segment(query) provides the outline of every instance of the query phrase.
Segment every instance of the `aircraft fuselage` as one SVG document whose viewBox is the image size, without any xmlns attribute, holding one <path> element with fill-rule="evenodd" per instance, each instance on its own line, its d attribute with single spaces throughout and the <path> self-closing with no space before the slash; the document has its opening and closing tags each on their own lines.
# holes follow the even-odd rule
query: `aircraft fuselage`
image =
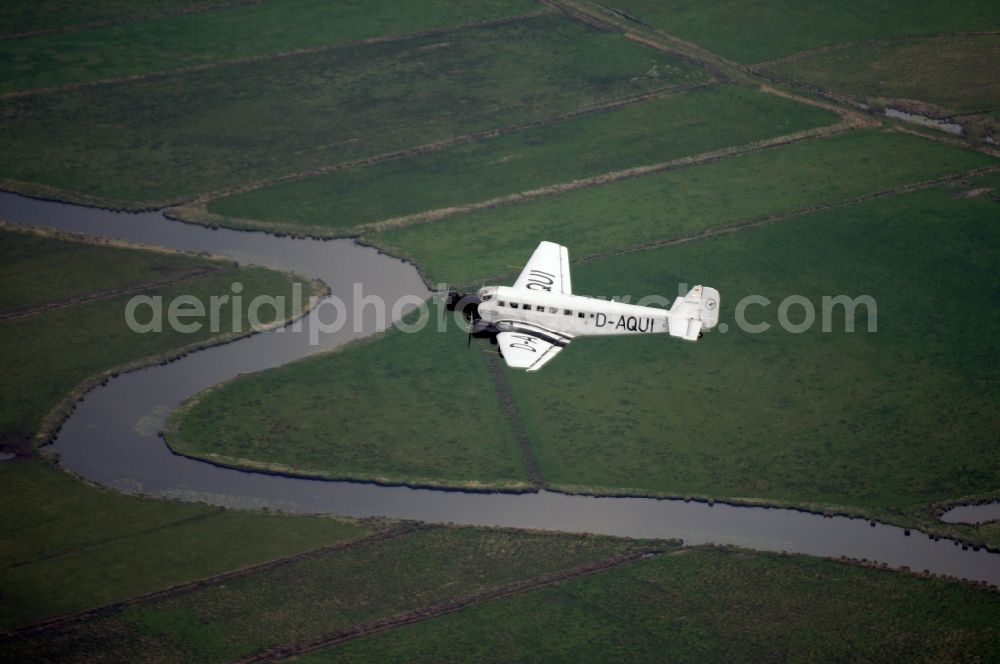
<svg viewBox="0 0 1000 664">
<path fill-rule="evenodd" d="M 531 324 L 567 337 L 656 333 L 669 333 L 669 310 L 623 303 L 576 295 L 568 295 L 541 290 L 521 289 L 499 286 L 493 286 L 480 289 L 479 317 L 502 328 L 504 323 L 511 322 Z"/>
</svg>

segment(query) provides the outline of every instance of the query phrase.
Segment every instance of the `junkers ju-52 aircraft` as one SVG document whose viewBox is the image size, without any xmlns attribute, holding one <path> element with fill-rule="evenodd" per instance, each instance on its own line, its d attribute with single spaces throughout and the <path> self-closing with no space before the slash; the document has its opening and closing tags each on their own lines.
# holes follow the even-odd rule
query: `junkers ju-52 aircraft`
<svg viewBox="0 0 1000 664">
<path fill-rule="evenodd" d="M 510 367 L 535 372 L 550 361 L 575 338 L 583 336 L 664 333 L 690 341 L 701 338 L 703 330 L 715 327 L 718 323 L 720 296 L 715 288 L 695 286 L 684 297 L 677 297 L 669 310 L 610 301 L 572 294 L 568 252 L 565 246 L 542 241 L 512 287 L 486 285 L 474 294 L 463 294 L 451 289 L 444 298 L 448 310 L 462 312 L 470 324 L 469 338 L 486 338 L 498 346 L 500 353 Z"/>
</svg>

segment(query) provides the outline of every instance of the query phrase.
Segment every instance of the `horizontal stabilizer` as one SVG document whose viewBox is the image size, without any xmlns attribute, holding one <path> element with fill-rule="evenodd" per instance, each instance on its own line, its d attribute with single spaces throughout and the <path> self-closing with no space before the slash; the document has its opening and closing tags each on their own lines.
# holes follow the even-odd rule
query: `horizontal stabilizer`
<svg viewBox="0 0 1000 664">
<path fill-rule="evenodd" d="M 677 297 L 669 313 L 669 332 L 673 336 L 693 341 L 699 338 L 703 330 L 710 329 L 716 326 L 719 320 L 720 296 L 718 291 L 714 288 L 698 285 L 693 288 L 683 297 Z"/>
</svg>

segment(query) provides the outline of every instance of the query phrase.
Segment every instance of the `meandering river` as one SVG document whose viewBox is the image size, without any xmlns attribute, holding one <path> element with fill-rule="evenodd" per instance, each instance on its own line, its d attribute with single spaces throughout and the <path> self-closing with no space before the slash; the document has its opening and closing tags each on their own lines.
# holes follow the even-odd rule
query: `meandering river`
<svg viewBox="0 0 1000 664">
<path fill-rule="evenodd" d="M 594 533 L 632 537 L 679 538 L 690 544 L 732 544 L 760 550 L 863 559 L 1000 585 L 1000 555 L 965 548 L 947 539 L 935 540 L 915 531 L 908 537 L 902 528 L 842 517 L 826 517 L 801 511 L 653 499 L 574 496 L 544 491 L 526 494 L 472 493 L 293 478 L 222 468 L 173 454 L 158 435 L 169 412 L 185 399 L 219 382 L 329 349 L 377 331 L 374 311 L 369 311 L 358 331 L 347 325 L 338 333 L 320 335 L 319 345 L 309 345 L 310 332 L 324 312 L 322 306 L 307 316 L 297 332 L 285 327 L 193 353 L 175 362 L 123 374 L 88 393 L 65 423 L 54 445 L 63 466 L 86 479 L 123 491 L 242 507 L 266 507 L 292 512 L 324 512 L 357 517 L 380 516 L 428 521 Z M 31 199 L 0 192 L 0 218 L 21 223 L 196 252 L 201 251 L 323 279 L 337 297 L 350 304 L 355 283 L 363 284 L 365 293 L 392 302 L 405 295 L 430 296 L 414 267 L 348 240 L 325 241 L 276 237 L 265 233 L 217 230 L 170 220 L 158 212 L 130 214 Z"/>
</svg>

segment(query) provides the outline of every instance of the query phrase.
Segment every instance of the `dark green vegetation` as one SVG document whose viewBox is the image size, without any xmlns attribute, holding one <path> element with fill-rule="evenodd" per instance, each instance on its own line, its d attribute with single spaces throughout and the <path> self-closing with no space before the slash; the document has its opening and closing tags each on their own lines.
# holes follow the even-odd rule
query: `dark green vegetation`
<svg viewBox="0 0 1000 664">
<path fill-rule="evenodd" d="M 10 226 L 0 233 L 0 254 L 5 258 L 0 272 L 3 287 L 0 291 L 0 314 L 9 314 L 55 302 L 66 302 L 75 298 L 85 298 L 96 293 L 107 293 L 118 289 L 191 277 L 203 272 L 227 269 L 232 266 L 187 255 L 163 252 L 141 252 L 108 244 L 93 244 L 67 241 L 54 236 L 29 232 Z M 53 265 L 59 265 L 60 280 L 51 279 Z"/>
<path fill-rule="evenodd" d="M 514 435 L 503 415 L 484 363 L 478 360 L 479 349 L 464 354 L 465 337 L 449 317 L 449 333 L 438 333 L 434 321 L 417 334 L 393 330 L 371 341 L 357 343 L 342 350 L 249 376 L 202 394 L 171 415 L 167 436 L 172 449 L 218 461 L 336 477 L 473 487 L 483 485 L 522 488 L 527 486 Z"/>
<path fill-rule="evenodd" d="M 270 59 L 140 81 L 0 101 L 0 142 L 5 146 L 0 175 L 36 187 L 51 187 L 136 206 L 170 200 L 430 142 L 500 126 L 535 121 L 589 104 L 706 80 L 707 73 L 672 56 L 558 16 L 544 16 L 502 26 L 464 30 L 447 35 L 355 46 L 286 58 Z"/>
<path fill-rule="evenodd" d="M 303 663 L 389 661 L 428 662 L 456 661 L 711 662 L 758 661 L 989 661 L 1000 657 L 1000 641 L 994 627 L 1000 602 L 995 592 L 966 590 L 944 581 L 913 578 L 876 570 L 839 565 L 813 559 L 707 549 L 689 549 L 483 605 L 352 642 L 299 658 Z"/>
<path fill-rule="evenodd" d="M 98 606 L 119 600 L 364 535 L 367 530 L 351 522 L 325 517 L 272 515 L 124 496 L 89 486 L 37 459 L 0 462 L 0 492 L 6 512 L 0 523 L 0 590 L 5 602 L 0 603 L 0 630 L 51 617 Z"/>
<path fill-rule="evenodd" d="M 0 350 L 5 376 L 0 385 L 0 436 L 12 442 L 31 440 L 41 428 L 43 418 L 84 381 L 96 375 L 186 347 L 209 343 L 212 337 L 249 331 L 247 314 L 253 295 L 266 293 L 285 297 L 286 311 L 278 318 L 274 307 L 264 306 L 258 311 L 263 325 L 293 316 L 293 276 L 258 268 L 240 268 L 231 263 L 153 252 L 91 246 L 65 240 L 41 239 L 28 234 L 6 231 L 1 245 L 14 258 L 0 269 L 3 284 L 5 309 L 29 307 L 76 298 L 71 306 L 0 321 Z M 219 328 L 214 335 L 206 321 L 197 332 L 183 333 L 168 325 L 167 306 L 176 296 L 194 296 L 208 309 L 211 296 L 226 295 L 235 281 L 244 287 L 243 316 L 236 316 L 240 329 L 233 327 L 232 305 L 228 301 L 219 308 Z M 150 297 L 161 297 L 164 304 L 162 332 L 139 334 L 131 330 L 125 320 L 126 303 L 138 292 L 87 299 L 88 295 L 101 296 L 117 288 L 144 286 L 138 291 Z M 40 276 L 55 263 L 71 283 Z M 157 286 L 151 275 L 161 279 L 183 276 L 185 272 L 193 277 Z M 144 323 L 152 319 L 149 308 L 140 308 L 136 319 Z M 312 291 L 310 284 L 300 285 L 303 305 Z M 99 266 L 102 262 L 115 264 L 106 270 Z"/>
<path fill-rule="evenodd" d="M 699 345 L 681 345 L 659 337 L 581 340 L 538 375 L 512 374 L 510 380 L 546 481 L 559 486 L 600 491 L 765 499 L 785 503 L 894 509 L 902 513 L 949 498 L 995 495 L 1000 482 L 1000 451 L 996 446 L 998 388 L 993 364 L 1000 351 L 1000 312 L 987 304 L 999 297 L 997 204 L 987 197 L 961 199 L 941 188 L 821 213 L 695 243 L 632 254 L 575 267 L 574 287 L 581 292 L 671 295 L 677 281 L 713 284 L 721 290 L 728 333 L 713 332 Z M 822 332 L 822 295 L 872 296 L 877 303 L 877 333 L 867 333 L 868 313 L 863 305 L 857 309 L 855 333 L 846 333 L 843 308 L 832 311 L 830 332 Z M 779 328 L 778 304 L 791 294 L 806 297 L 816 311 L 816 325 L 799 335 Z M 733 307 L 747 295 L 764 295 L 772 304 L 747 308 L 746 321 L 773 326 L 763 334 L 738 331 Z M 794 305 L 787 316 L 796 325 L 804 319 L 803 306 Z M 977 292 L 974 314 L 964 293 Z"/>
<path fill-rule="evenodd" d="M 991 439 L 1000 422 L 992 406 L 999 397 L 993 370 L 1000 319 L 989 306 L 978 307 L 969 326 L 966 298 L 955 297 L 973 284 L 985 303 L 998 297 L 996 204 L 989 195 L 962 199 L 953 189 L 937 188 L 813 214 L 716 238 L 574 265 L 574 290 L 588 294 L 674 297 L 678 281 L 714 284 L 724 293 L 726 333 L 714 332 L 700 344 L 683 344 L 661 337 L 580 340 L 538 375 L 510 373 L 509 378 L 545 483 L 568 490 L 755 499 L 788 504 L 842 507 L 899 522 L 929 526 L 924 509 L 943 500 L 996 494 L 1000 457 Z M 486 379 L 477 356 L 463 357 L 457 336 L 428 331 L 415 335 L 395 333 L 354 348 L 239 380 L 209 393 L 189 413 L 175 418 L 182 450 L 340 474 L 362 467 L 366 476 L 426 481 L 428 463 L 448 465 L 431 478 L 444 483 L 509 481 L 510 471 L 490 472 L 490 458 L 458 444 L 415 446 L 418 432 L 432 440 L 460 440 L 465 426 L 493 432 L 494 395 L 470 402 L 469 423 L 442 430 L 429 407 L 414 428 L 412 412 L 428 403 L 465 403 L 472 381 Z M 822 332 L 822 296 L 873 296 L 877 304 L 877 333 L 867 333 L 867 307 L 857 308 L 855 333 L 846 333 L 844 308 L 832 307 L 830 332 Z M 372 367 L 371 388 L 404 404 L 386 409 L 383 397 L 351 402 L 352 407 L 306 417 L 311 401 L 302 394 L 326 395 L 330 404 L 348 400 L 340 393 L 364 389 L 363 368 Z M 816 310 L 816 326 L 799 335 L 778 328 L 778 304 L 788 295 L 804 295 Z M 735 329 L 734 306 L 751 293 L 769 298 L 771 306 L 747 308 L 747 321 L 772 325 L 766 334 L 748 334 Z M 477 436 L 473 449 L 487 450 L 510 434 L 505 426 L 501 436 Z M 978 541 L 994 541 L 990 532 L 957 531 Z M 789 310 L 789 321 L 800 323 L 803 311 L 797 304 Z M 337 424 L 348 427 L 350 446 L 340 442 Z M 265 423 L 278 422 L 277 434 L 265 434 Z"/>
<path fill-rule="evenodd" d="M 1000 29 L 1000 5 L 969 0 L 929 3 L 918 0 L 897 0 L 885 3 L 856 3 L 848 7 L 817 0 L 775 0 L 771 2 L 750 4 L 736 0 L 727 0 L 709 5 L 689 0 L 613 0 L 605 4 L 627 13 L 670 34 L 693 42 L 716 53 L 745 64 L 750 64 L 810 49 L 859 40 L 961 31 L 984 31 Z"/>
<path fill-rule="evenodd" d="M 672 661 L 719 661 L 775 659 L 809 661 L 855 658 L 951 661 L 996 658 L 1000 646 L 994 627 L 999 595 L 949 582 L 813 559 L 707 548 L 683 549 L 672 544 L 462 528 L 417 528 L 388 539 L 373 541 L 107 613 L 86 620 L 9 640 L 5 647 L 10 657 L 85 662 L 99 653 L 105 662 L 130 661 L 138 651 L 152 661 L 230 661 L 275 647 L 300 645 L 322 636 L 361 630 L 361 637 L 302 657 L 299 661 L 549 661 L 571 657 L 576 661 L 661 661 L 668 650 Z M 582 577 L 575 571 L 611 558 L 655 550 L 662 555 L 626 562 Z M 364 626 L 389 619 L 389 626 L 415 617 L 418 622 L 364 637 Z M 514 595 L 492 600 L 480 595 L 519 583 Z M 552 575 L 563 576 L 555 585 L 531 584 Z M 448 604 L 467 607 L 455 613 L 439 613 Z"/>
<path fill-rule="evenodd" d="M 1000 496 L 996 365 L 998 337 L 995 192 L 996 173 L 904 196 L 907 185 L 996 163 L 984 155 L 877 129 L 847 129 L 883 119 L 831 101 L 843 124 L 793 97 L 699 46 L 747 64 L 821 47 L 861 39 L 906 37 L 892 54 L 875 45 L 852 53 L 842 83 L 850 94 L 883 96 L 864 73 L 864 56 L 888 65 L 886 95 L 928 89 L 916 99 L 956 105 L 981 147 L 990 134 L 992 79 L 970 65 L 994 59 L 989 38 L 918 40 L 932 31 L 997 29 L 1000 9 L 970 0 L 927 7 L 910 0 L 846 8 L 817 2 L 713 5 L 622 0 L 621 6 L 696 46 L 632 23 L 631 29 L 688 60 L 557 14 L 363 45 L 348 42 L 546 8 L 534 3 L 333 3 L 268 0 L 185 16 L 0 43 L 5 90 L 195 65 L 196 69 L 0 100 L 0 184 L 17 190 L 136 207 L 168 200 L 300 231 L 342 232 L 378 220 L 716 150 L 720 161 L 627 180 L 372 236 L 416 257 L 431 274 L 469 281 L 518 270 L 540 238 L 564 242 L 576 258 L 695 235 L 698 241 L 574 265 L 577 292 L 674 296 L 679 281 L 708 283 L 721 289 L 728 329 L 693 345 L 662 338 L 578 341 L 539 375 L 512 375 L 457 333 L 391 334 L 209 391 L 173 420 L 175 443 L 216 460 L 320 474 L 466 486 L 543 484 L 573 490 L 693 495 L 840 509 L 1000 546 L 1000 525 L 973 528 L 935 524 L 931 503 Z M 285 517 L 147 500 L 92 489 L 33 458 L 0 463 L 0 491 L 9 506 L 0 541 L 0 627 L 16 625 L 268 561 L 269 565 L 5 641 L 5 660 L 226 660 L 377 620 L 435 615 L 506 588 L 516 595 L 316 655 L 362 659 L 774 659 L 998 659 L 996 595 L 952 583 L 804 559 L 606 539 Z M 203 336 L 123 336 L 121 286 L 163 295 L 224 293 L 237 277 L 252 292 L 287 293 L 291 277 L 194 259 L 3 238 L 6 271 L 0 312 L 101 294 L 103 299 L 0 322 L 4 375 L 0 421 L 4 447 L 31 457 L 30 438 L 56 424 L 74 390 L 116 365 L 168 356 Z M 878 332 L 845 334 L 839 309 L 831 332 L 746 334 L 734 327 L 736 301 L 754 292 L 772 300 L 748 315 L 774 324 L 779 300 L 795 292 L 821 310 L 822 295 L 872 295 L 878 303 Z M 184 0 L 128 6 L 118 1 L 18 3 L 0 10 L 7 32 L 98 20 L 146 18 L 191 5 Z M 648 547 L 671 554 L 579 579 L 579 566 Z M 738 156 L 742 145 L 791 133 L 801 142 Z M 396 160 L 334 174 L 332 169 L 397 150 Z M 335 551 L 314 549 L 389 527 L 397 530 Z M 555 573 L 570 581 L 536 591 L 538 577 Z M 930 52 L 955 56 L 952 65 L 922 61 Z M 791 213 L 798 216 L 756 229 L 754 222 Z M 861 204 L 846 199 L 880 191 L 887 196 Z M 628 21 L 586 5 L 619 28 Z"/>
<path fill-rule="evenodd" d="M 419 528 L 395 538 L 367 543 L 319 557 L 310 558 L 200 590 L 130 607 L 119 613 L 16 640 L 6 645 L 11 657 L 28 656 L 53 661 L 83 661 L 92 653 L 101 652 L 112 661 L 127 661 L 142 651 L 145 659 L 210 662 L 227 661 L 268 648 L 471 595 L 500 586 L 603 560 L 618 553 L 640 550 L 641 543 L 605 538 L 549 535 L 477 529 Z"/>
<path fill-rule="evenodd" d="M 433 209 L 467 204 L 544 186 L 660 162 L 821 126 L 837 119 L 832 113 L 747 89 L 727 86 L 655 100 L 449 148 L 438 152 L 305 179 L 211 201 L 206 208 L 212 213 L 237 218 L 253 218 L 273 225 L 308 226 L 311 232 L 339 229 Z"/>
<path fill-rule="evenodd" d="M 89 608 L 362 535 L 366 530 L 352 523 L 329 518 L 283 517 L 127 497 L 92 488 L 36 459 L 0 462 L 0 495 L 6 511 L 0 529 L 0 629 Z M 0 271 L 0 312 L 14 317 L 0 322 L 0 345 L 5 378 L 0 385 L 0 442 L 23 457 L 32 455 L 31 442 L 47 413 L 49 426 L 57 424 L 62 413 L 56 407 L 78 388 L 114 368 L 167 356 L 193 344 L 211 344 L 214 336 L 206 331 L 186 335 L 176 332 L 137 334 L 127 328 L 124 316 L 125 302 L 137 292 L 169 301 L 174 295 L 191 294 L 207 302 L 211 295 L 229 293 L 232 282 L 242 282 L 247 305 L 257 293 L 291 296 L 292 277 L 267 270 L 239 268 L 228 262 L 164 252 L 86 243 L 56 234 L 37 234 L 7 227 L 0 234 L 0 247 L 6 259 Z M 232 336 L 232 308 L 222 306 L 218 336 Z M 263 322 L 274 320 L 274 310 L 261 309 Z M 50 304 L 65 305 L 51 310 L 37 309 Z M 58 266 L 59 280 L 51 278 L 53 266 Z M 245 307 L 240 326 L 247 330 Z"/>
<path fill-rule="evenodd" d="M 1000 68 L 1000 35 L 986 35 L 942 36 L 849 46 L 779 63 L 766 71 L 783 78 L 790 78 L 885 105 L 901 99 L 904 107 L 916 101 L 936 105 L 940 109 L 933 115 L 952 115 L 1000 107 L 1000 85 L 996 73 Z"/>
<path fill-rule="evenodd" d="M 219 9 L 33 38 L 0 41 L 0 57 L 5 74 L 0 91 L 21 90 L 68 83 L 141 74 L 277 52 L 329 46 L 345 42 L 503 18 L 518 14 L 543 10 L 542 6 L 530 0 L 492 0 L 463 3 L 453 0 L 433 0 L 414 4 L 397 0 L 332 2 L 320 0 L 283 0 L 279 2 L 250 3 Z"/>
<path fill-rule="evenodd" d="M 0 5 L 0 36 L 42 30 L 49 30 L 70 26 L 77 26 L 109 21 L 120 21 L 153 17 L 162 14 L 210 5 L 224 5 L 225 1 L 207 2 L 203 0 L 150 0 L 140 3 L 129 0 L 98 0 L 84 3 L 71 0 L 49 0 L 45 2 L 34 0 L 9 0 Z"/>
<path fill-rule="evenodd" d="M 367 240 L 417 261 L 431 281 L 470 282 L 479 278 L 512 273 L 511 266 L 522 265 L 541 238 L 567 245 L 575 258 L 650 242 L 686 237 L 718 227 L 763 216 L 821 205 L 990 164 L 990 158 L 901 134 L 864 130 L 782 146 L 702 165 L 645 176 L 439 221 L 366 235 Z"/>
</svg>

